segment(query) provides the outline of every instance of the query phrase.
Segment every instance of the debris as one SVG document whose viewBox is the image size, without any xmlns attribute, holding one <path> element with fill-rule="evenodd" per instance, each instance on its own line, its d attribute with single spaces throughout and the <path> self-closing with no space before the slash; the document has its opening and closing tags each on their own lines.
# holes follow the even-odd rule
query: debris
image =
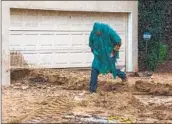
<svg viewBox="0 0 172 124">
<path fill-rule="evenodd" d="M 153 75 L 153 72 L 149 71 L 144 71 L 146 72 L 135 72 L 132 74 L 130 74 L 130 76 L 135 77 L 149 77 Z"/>
<path fill-rule="evenodd" d="M 148 82 L 139 80 L 137 81 L 136 81 L 135 85 L 136 91 L 145 92 L 147 92 L 147 94 L 152 95 L 159 95 L 172 96 L 172 85 L 168 84 L 164 84 L 156 83 Z"/>
<path fill-rule="evenodd" d="M 26 69 L 11 69 L 10 73 L 11 72 L 10 76 L 11 74 L 11 80 L 20 80 L 26 78 L 28 75 L 29 77 L 29 75 L 31 71 L 32 70 Z"/>
<path fill-rule="evenodd" d="M 23 85 L 21 86 L 22 90 L 25 90 L 29 88 L 29 85 Z"/>
<path fill-rule="evenodd" d="M 41 77 L 37 76 L 39 77 L 29 78 L 29 82 L 34 83 L 42 83 L 46 82 L 46 79 L 42 77 Z"/>
<path fill-rule="evenodd" d="M 129 77 L 128 83 L 131 83 L 131 88 L 127 84 L 123 85 L 118 77 L 115 81 L 111 74 L 105 75 L 101 75 L 99 76 L 97 93 L 90 94 L 89 90 L 90 74 L 90 70 L 85 71 L 81 70 L 55 69 L 34 69 L 30 70 L 29 74 L 23 78 L 15 78 L 12 82 L 11 86 L 7 87 L 2 85 L 2 122 L 5 123 L 11 122 L 26 123 L 60 123 L 64 122 L 69 123 L 84 123 L 88 122 L 93 123 L 102 123 L 106 122 L 110 123 L 136 123 L 138 122 L 151 123 L 155 122 L 160 123 L 168 123 L 172 118 L 172 106 L 170 97 L 172 90 L 172 82 L 171 73 L 167 74 L 163 74 L 159 75 L 153 74 L 153 78 Z M 116 118 L 112 118 L 114 114 Z M 137 93 L 138 95 L 134 95 Z M 80 114 L 73 114 L 78 113 Z"/>
</svg>

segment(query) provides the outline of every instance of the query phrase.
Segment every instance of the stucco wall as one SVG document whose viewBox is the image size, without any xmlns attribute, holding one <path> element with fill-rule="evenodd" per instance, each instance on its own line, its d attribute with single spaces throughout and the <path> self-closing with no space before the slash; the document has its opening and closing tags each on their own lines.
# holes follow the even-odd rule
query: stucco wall
<svg viewBox="0 0 172 124">
<path fill-rule="evenodd" d="M 2 37 L 3 59 L 3 79 L 2 83 L 4 84 L 8 84 L 10 83 L 9 72 L 9 62 L 10 64 L 9 57 L 9 37 L 10 17 L 10 8 L 19 8 L 32 9 L 53 10 L 74 11 L 87 11 L 92 12 L 90 11 L 99 12 L 125 12 L 129 13 L 129 21 L 132 25 L 129 26 L 129 38 L 130 40 L 128 52 L 132 53 L 129 57 L 126 62 L 131 63 L 129 68 L 128 66 L 128 71 L 137 71 L 138 69 L 138 57 L 137 53 L 138 49 L 137 28 L 138 19 L 137 15 L 138 11 L 137 1 L 3 1 L 2 4 L 2 33 L 3 39 Z"/>
<path fill-rule="evenodd" d="M 2 65 L 0 61 L 0 78 L 2 82 Z M 2 8 L 1 7 L 1 1 L 0 4 L 0 17 L 2 17 L 1 12 Z M 1 117 L 2 115 L 0 112 L 0 122 L 2 122 L 1 118 L 2 119 Z M 2 50 L 2 47 L 0 42 L 0 51 Z M 0 54 L 0 59 L 2 62 L 2 58 L 1 55 L 3 54 Z M 2 108 L 2 101 L 0 104 L 0 108 Z M 0 92 L 0 100 L 2 95 L 1 93 L 3 92 Z M 0 24 L 0 29 L 2 29 L 1 25 Z M 0 18 L 0 22 L 1 24 L 1 20 Z M 1 34 L 0 37 L 1 39 Z M 0 53 L 1 53 L 2 52 L 0 52 Z M 1 86 L 1 85 L 0 84 L 0 86 Z"/>
</svg>

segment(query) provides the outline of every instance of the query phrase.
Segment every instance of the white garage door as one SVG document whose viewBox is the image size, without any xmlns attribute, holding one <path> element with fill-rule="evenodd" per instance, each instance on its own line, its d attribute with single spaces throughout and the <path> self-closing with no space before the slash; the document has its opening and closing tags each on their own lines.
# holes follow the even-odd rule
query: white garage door
<svg viewBox="0 0 172 124">
<path fill-rule="evenodd" d="M 107 23 L 115 29 L 118 33 L 122 39 L 123 43 L 120 52 L 120 58 L 118 61 L 118 65 L 123 66 L 125 65 L 125 57 L 127 26 L 127 14 L 123 13 L 104 13 L 82 12 L 68 12 L 60 11 L 38 10 L 15 9 L 11 9 L 11 17 L 10 40 L 10 48 L 11 52 L 13 51 L 17 51 L 21 54 L 18 62 L 19 66 L 39 67 L 50 68 L 80 67 L 90 67 L 93 59 L 93 56 L 88 45 L 89 34 L 92 29 L 93 23 L 96 21 Z M 15 59 L 10 61 L 16 60 L 16 58 L 12 58 Z"/>
</svg>

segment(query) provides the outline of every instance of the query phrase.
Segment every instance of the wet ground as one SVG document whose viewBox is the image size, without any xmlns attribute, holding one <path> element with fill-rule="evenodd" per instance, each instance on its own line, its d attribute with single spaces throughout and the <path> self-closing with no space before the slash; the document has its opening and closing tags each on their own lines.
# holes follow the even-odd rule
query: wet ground
<svg viewBox="0 0 172 124">
<path fill-rule="evenodd" d="M 172 123 L 172 72 L 164 73 L 156 73 L 151 76 L 147 77 L 137 77 L 129 76 L 129 81 L 125 84 L 121 83 L 120 79 L 113 80 L 112 75 L 100 75 L 98 89 L 96 94 L 90 94 L 88 91 L 89 86 L 90 70 L 68 70 L 50 69 L 30 70 L 26 69 L 24 70 L 11 70 L 11 78 L 12 82 L 11 86 L 2 86 L 2 120 L 5 124 L 5 122 L 41 123 L 42 122 L 46 123 L 69 122 L 100 122 L 111 122 L 109 121 L 129 123 L 131 122 L 158 123 Z"/>
</svg>

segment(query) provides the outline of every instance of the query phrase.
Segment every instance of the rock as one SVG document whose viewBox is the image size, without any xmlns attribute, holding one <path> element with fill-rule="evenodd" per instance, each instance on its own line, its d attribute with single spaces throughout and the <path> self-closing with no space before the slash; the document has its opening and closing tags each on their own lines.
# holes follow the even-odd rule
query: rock
<svg viewBox="0 0 172 124">
<path fill-rule="evenodd" d="M 33 83 L 42 83 L 46 82 L 46 79 L 42 77 L 36 77 L 32 78 L 29 78 L 29 81 Z"/>
<path fill-rule="evenodd" d="M 66 115 L 62 118 L 67 119 L 71 119 L 75 117 L 71 115 L 70 115 Z"/>
<path fill-rule="evenodd" d="M 60 85 L 62 85 L 62 84 L 66 83 L 67 79 L 66 77 L 60 77 L 60 75 L 56 74 L 49 74 L 51 75 L 47 75 L 48 82 L 52 83 L 56 83 Z"/>
<path fill-rule="evenodd" d="M 20 83 L 15 83 L 16 86 L 20 86 L 22 84 Z"/>
<path fill-rule="evenodd" d="M 14 86 L 11 88 L 16 89 L 20 89 L 20 86 Z"/>
<path fill-rule="evenodd" d="M 150 71 L 146 71 L 145 74 L 145 76 L 152 76 L 153 72 Z"/>
<path fill-rule="evenodd" d="M 21 87 L 23 91 L 24 90 L 25 90 L 29 88 L 29 86 L 28 85 L 24 85 Z"/>
<path fill-rule="evenodd" d="M 144 71 L 146 72 L 136 72 L 132 75 L 130 76 L 133 77 L 148 77 L 152 76 L 153 72 L 149 71 Z"/>
<path fill-rule="evenodd" d="M 98 118 L 90 117 L 88 118 L 79 118 L 81 121 L 93 123 L 108 123 L 109 121 L 108 120 L 103 118 Z M 115 123 L 115 121 L 110 121 L 113 122 Z"/>
<path fill-rule="evenodd" d="M 82 97 L 76 96 L 75 95 L 74 100 L 79 101 L 81 101 L 85 98 Z"/>
<path fill-rule="evenodd" d="M 41 87 L 43 88 L 41 89 L 46 89 L 48 87 L 45 85 Z"/>
</svg>

